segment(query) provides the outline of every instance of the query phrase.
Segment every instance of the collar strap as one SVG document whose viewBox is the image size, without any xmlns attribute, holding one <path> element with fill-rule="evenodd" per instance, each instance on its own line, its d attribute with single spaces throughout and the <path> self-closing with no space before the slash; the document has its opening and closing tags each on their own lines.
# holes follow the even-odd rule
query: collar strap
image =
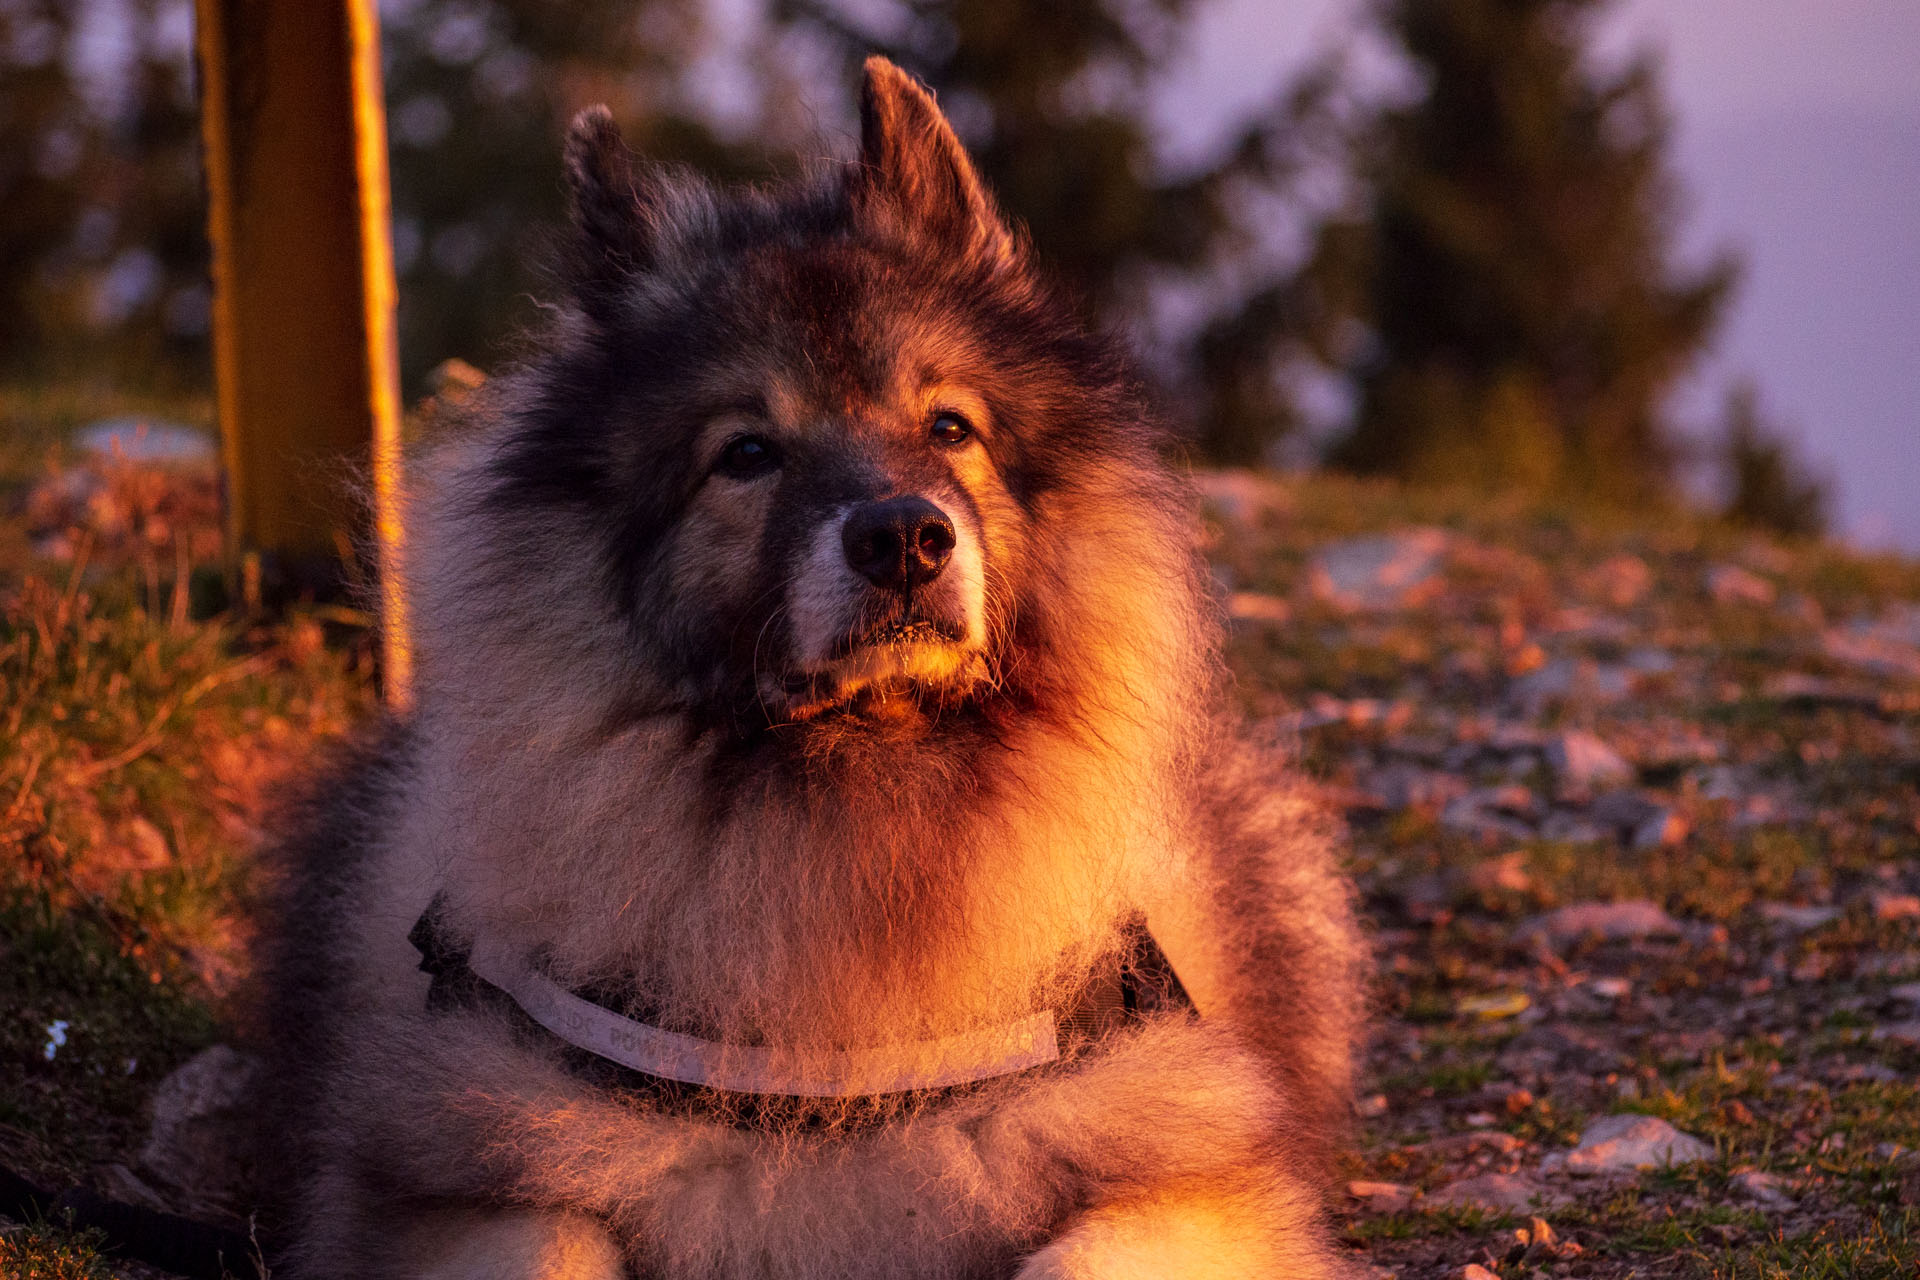
<svg viewBox="0 0 1920 1280">
<path fill-rule="evenodd" d="M 903 1046 L 795 1055 L 774 1048 L 715 1043 L 631 1019 L 552 980 L 529 955 L 487 934 L 463 948 L 451 941 L 443 922 L 443 897 L 436 897 L 408 935 L 422 955 L 421 969 L 434 976 L 427 1007 L 435 1010 L 481 1003 L 503 1006 L 574 1048 L 645 1078 L 729 1094 L 817 1099 L 852 1099 L 946 1089 L 1009 1075 L 1042 1065 L 1158 1008 L 1192 1008 L 1166 958 L 1139 919 L 1128 926 L 1129 949 L 1117 974 L 1088 982 L 1076 999 L 1061 1011 L 1043 1010 L 1011 1024 Z"/>
</svg>

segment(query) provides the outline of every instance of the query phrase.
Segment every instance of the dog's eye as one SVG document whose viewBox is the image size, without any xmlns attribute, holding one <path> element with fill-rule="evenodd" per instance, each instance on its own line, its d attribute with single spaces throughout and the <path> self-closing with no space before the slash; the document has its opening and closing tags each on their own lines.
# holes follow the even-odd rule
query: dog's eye
<svg viewBox="0 0 1920 1280">
<path fill-rule="evenodd" d="M 930 427 L 930 434 L 935 441 L 949 445 L 956 445 L 970 438 L 973 433 L 973 427 L 963 416 L 950 411 L 942 411 L 935 416 Z"/>
<path fill-rule="evenodd" d="M 716 465 L 716 470 L 734 479 L 750 479 L 764 474 L 776 468 L 780 462 L 779 452 L 776 446 L 764 437 L 748 435 L 732 439 L 722 451 Z"/>
</svg>

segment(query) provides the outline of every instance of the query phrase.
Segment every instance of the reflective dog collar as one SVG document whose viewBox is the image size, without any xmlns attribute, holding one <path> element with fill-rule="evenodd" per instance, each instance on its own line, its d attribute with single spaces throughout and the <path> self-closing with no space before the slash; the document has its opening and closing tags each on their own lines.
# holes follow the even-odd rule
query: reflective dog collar
<svg viewBox="0 0 1920 1280">
<path fill-rule="evenodd" d="M 805 1055 L 804 1062 L 778 1049 L 715 1043 L 632 1020 L 563 988 L 495 938 L 477 938 L 468 963 L 475 975 L 508 995 L 530 1018 L 560 1039 L 602 1058 L 655 1077 L 722 1091 L 818 1098 L 855 1097 L 968 1084 L 1021 1071 L 1059 1057 L 1057 1025 L 1052 1011 L 1044 1011 L 1007 1026 L 889 1049 L 834 1051 Z"/>
<path fill-rule="evenodd" d="M 487 1005 L 542 1030 L 574 1049 L 623 1070 L 629 1083 L 666 1082 L 710 1094 L 807 1099 L 860 1099 L 946 1089 L 1006 1076 L 1048 1063 L 1156 1010 L 1192 1010 L 1192 1003 L 1140 918 L 1129 924 L 1121 963 L 1086 982 L 1077 996 L 1060 1010 L 1042 1010 L 1008 1025 L 899 1046 L 795 1054 L 778 1048 L 717 1043 L 631 1019 L 585 994 L 567 989 L 542 971 L 534 954 L 486 934 L 464 947 L 451 938 L 442 920 L 443 899 L 436 896 L 408 935 L 422 956 L 421 969 L 434 977 L 427 999 L 431 1012 Z"/>
</svg>

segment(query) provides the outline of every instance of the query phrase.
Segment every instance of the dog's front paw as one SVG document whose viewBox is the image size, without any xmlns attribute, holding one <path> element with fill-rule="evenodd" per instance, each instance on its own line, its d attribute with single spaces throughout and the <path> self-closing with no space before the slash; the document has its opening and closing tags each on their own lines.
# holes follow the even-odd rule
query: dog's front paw
<svg viewBox="0 0 1920 1280">
<path fill-rule="evenodd" d="M 418 1228 L 412 1244 L 414 1256 L 420 1260 L 413 1274 L 419 1280 L 627 1280 L 623 1256 L 601 1224 L 580 1215 L 521 1211 L 462 1214 Z"/>
<path fill-rule="evenodd" d="M 1350 1273 L 1327 1246 L 1311 1198 L 1284 1186 L 1239 1193 L 1212 1191 L 1174 1192 L 1138 1202 L 1100 1206 L 1077 1219 L 1054 1241 L 1027 1259 L 1015 1280 L 1281 1280 L 1339 1280 Z"/>
</svg>

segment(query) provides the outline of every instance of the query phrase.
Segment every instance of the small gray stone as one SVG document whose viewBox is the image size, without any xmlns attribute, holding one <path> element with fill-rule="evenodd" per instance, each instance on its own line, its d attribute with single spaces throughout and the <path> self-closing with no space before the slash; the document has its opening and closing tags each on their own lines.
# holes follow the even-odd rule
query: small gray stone
<svg viewBox="0 0 1920 1280">
<path fill-rule="evenodd" d="M 1404 1210 L 1411 1204 L 1414 1194 L 1413 1189 L 1403 1184 L 1356 1180 L 1348 1183 L 1346 1189 L 1349 1196 L 1364 1205 L 1369 1211 L 1377 1213 L 1392 1213 Z"/>
<path fill-rule="evenodd" d="M 1475 1209 L 1494 1214 L 1522 1214 L 1531 1209 L 1559 1203 L 1562 1198 L 1541 1183 L 1520 1175 L 1488 1173 L 1457 1180 L 1440 1188 L 1427 1197 L 1424 1203 L 1431 1208 Z"/>
<path fill-rule="evenodd" d="M 1436 1138 L 1422 1145 L 1421 1150 L 1444 1162 L 1452 1162 L 1490 1153 L 1501 1156 L 1509 1155 L 1521 1149 L 1525 1145 L 1520 1139 L 1503 1131 L 1483 1129 Z"/>
<path fill-rule="evenodd" d="M 1565 1167 L 1571 1173 L 1586 1175 L 1619 1172 L 1712 1160 L 1715 1152 L 1709 1144 L 1681 1132 L 1664 1120 L 1644 1115 L 1616 1115 L 1602 1118 L 1589 1126 L 1574 1150 L 1566 1154 Z"/>
<path fill-rule="evenodd" d="M 150 1133 L 138 1156 L 141 1167 L 181 1193 L 191 1205 L 225 1206 L 244 1185 L 247 1175 L 249 1117 L 245 1112 L 259 1068 L 257 1060 L 226 1045 L 215 1045 L 196 1055 L 165 1078 L 153 1093 Z"/>
<path fill-rule="evenodd" d="M 1616 903 L 1585 903 L 1569 905 L 1521 924 L 1516 936 L 1523 941 L 1538 937 L 1557 945 L 1571 943 L 1587 936 L 1597 936 L 1608 941 L 1624 941 L 1656 936 L 1677 937 L 1684 935 L 1684 928 L 1655 903 L 1643 899 Z"/>
<path fill-rule="evenodd" d="M 1710 569 L 1705 577 L 1708 594 L 1719 604 L 1744 604 L 1764 607 L 1773 603 L 1777 595 L 1777 589 L 1772 582 L 1746 569 L 1733 565 L 1719 565 Z"/>
<path fill-rule="evenodd" d="M 1628 669 L 1640 675 L 1657 676 L 1670 674 L 1677 669 L 1678 663 L 1672 653 L 1666 650 L 1647 646 L 1642 646 L 1627 654 L 1624 661 Z"/>
<path fill-rule="evenodd" d="M 1920 1048 L 1920 1021 L 1903 1021 L 1879 1026 L 1872 1031 L 1871 1038 L 1876 1041 L 1890 1042 L 1908 1048 Z"/>
<path fill-rule="evenodd" d="M 1249 470 L 1231 469 L 1218 471 L 1197 471 L 1193 478 L 1203 502 L 1227 523 L 1256 526 L 1265 514 L 1286 507 L 1288 497 L 1282 486 L 1269 477 Z"/>
<path fill-rule="evenodd" d="M 1594 800 L 1588 810 L 1588 819 L 1594 823 L 1623 834 L 1632 832 L 1663 811 L 1662 806 L 1637 792 L 1623 790 L 1607 792 Z"/>
<path fill-rule="evenodd" d="M 1632 674 L 1619 665 L 1583 659 L 1556 658 L 1542 667 L 1515 680 L 1509 690 L 1512 700 L 1524 707 L 1537 710 L 1555 702 L 1611 703 L 1623 700 L 1631 694 L 1633 685 Z"/>
<path fill-rule="evenodd" d="M 1635 851 L 1643 851 L 1680 844 L 1686 837 L 1690 827 L 1679 813 L 1660 805 L 1633 829 L 1629 844 Z"/>
<path fill-rule="evenodd" d="M 1372 772 L 1366 779 L 1367 789 L 1381 797 L 1388 808 L 1397 811 L 1409 808 L 1439 808 L 1468 791 L 1467 784 L 1455 774 L 1423 768 L 1406 762 L 1394 762 Z"/>
<path fill-rule="evenodd" d="M 1573 844 L 1588 844 L 1617 839 L 1616 833 L 1601 827 L 1578 815 L 1557 809 L 1542 822 L 1539 832 L 1540 837 L 1545 840 Z"/>
<path fill-rule="evenodd" d="M 1882 704 L 1881 690 L 1864 684 L 1846 682 L 1830 678 L 1790 671 L 1774 673 L 1762 681 L 1760 692 L 1763 697 L 1774 701 L 1807 706 L 1829 706 L 1874 711 L 1879 710 Z"/>
<path fill-rule="evenodd" d="M 1847 1064 L 1835 1071 L 1828 1073 L 1828 1078 L 1838 1083 L 1849 1084 L 1872 1083 L 1891 1083 L 1901 1079 L 1901 1074 L 1881 1063 L 1868 1062 Z"/>
<path fill-rule="evenodd" d="M 1794 1209 L 1796 1201 L 1788 1193 L 1788 1183 L 1777 1175 L 1757 1170 L 1745 1170 L 1733 1175 L 1730 1182 L 1732 1189 L 1764 1210 L 1779 1212 Z"/>
<path fill-rule="evenodd" d="M 1758 779 L 1750 769 L 1724 764 L 1717 764 L 1702 770 L 1697 776 L 1700 797 L 1714 801 L 1742 801 L 1759 786 Z"/>
<path fill-rule="evenodd" d="M 1439 821 L 1444 828 L 1490 841 L 1531 839 L 1534 828 L 1520 817 L 1532 812 L 1532 795 L 1524 786 L 1478 788 L 1447 802 Z"/>
<path fill-rule="evenodd" d="M 1482 744 L 1486 750 L 1504 755 L 1532 756 L 1547 749 L 1548 736 L 1536 726 L 1522 722 L 1504 721 L 1495 725 Z"/>
<path fill-rule="evenodd" d="M 1638 851 L 1674 844 L 1685 838 L 1689 828 L 1685 818 L 1672 809 L 1636 792 L 1628 791 L 1613 791 L 1600 796 L 1589 806 L 1587 818 L 1593 825 L 1610 830 L 1621 840 Z"/>
<path fill-rule="evenodd" d="M 1760 903 L 1758 909 L 1761 915 L 1768 923 L 1789 931 L 1802 932 L 1820 928 L 1839 918 L 1843 914 L 1840 908 L 1831 906 L 1793 905 L 1780 903 Z"/>
<path fill-rule="evenodd" d="M 1292 609 L 1288 601 L 1280 597 L 1258 592 L 1237 591 L 1230 594 L 1228 601 L 1228 613 L 1231 620 L 1236 623 L 1255 625 L 1282 626 L 1291 621 Z"/>
<path fill-rule="evenodd" d="M 1357 611 L 1379 611 L 1403 608 L 1436 585 L 1449 540 L 1445 531 L 1431 528 L 1413 528 L 1386 534 L 1349 539 L 1323 546 L 1314 556 L 1308 570 L 1313 591 L 1322 600 L 1337 607 Z"/>
<path fill-rule="evenodd" d="M 1545 757 L 1563 792 L 1589 794 L 1598 790 L 1625 785 L 1634 779 L 1634 770 L 1620 755 L 1595 734 L 1582 730 L 1571 730 L 1554 735 L 1545 745 Z"/>
<path fill-rule="evenodd" d="M 133 463 L 211 463 L 217 458 L 218 444 L 209 433 L 190 427 L 154 419 L 131 417 L 117 417 L 97 421 L 75 432 L 73 442 L 80 450 L 105 458 L 119 457 Z"/>
<path fill-rule="evenodd" d="M 1858 618 L 1845 627 L 1828 629 L 1822 635 L 1822 648 L 1827 658 L 1873 676 L 1909 680 L 1920 679 L 1920 607 L 1907 603 L 1879 618 Z"/>
</svg>

